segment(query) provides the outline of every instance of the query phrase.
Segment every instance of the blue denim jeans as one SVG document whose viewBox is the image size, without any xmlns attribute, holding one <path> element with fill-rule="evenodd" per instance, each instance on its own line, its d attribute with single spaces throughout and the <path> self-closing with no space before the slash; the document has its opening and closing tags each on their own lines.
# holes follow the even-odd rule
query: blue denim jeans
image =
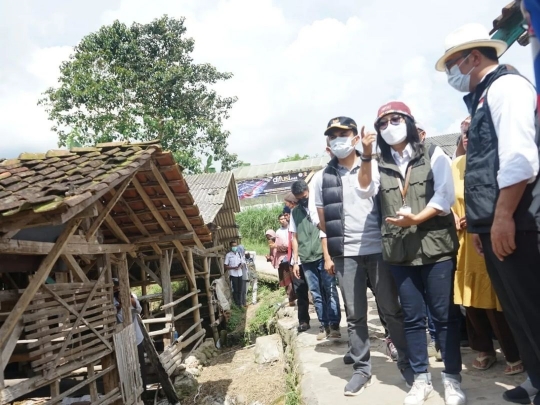
<svg viewBox="0 0 540 405">
<path fill-rule="evenodd" d="M 336 286 L 335 277 L 328 274 L 324 269 L 323 260 L 322 259 L 312 262 L 302 263 L 305 277 L 309 289 L 312 295 L 314 305 L 319 321 L 323 327 L 327 327 L 331 325 L 339 325 L 341 319 L 340 304 Z"/>
<path fill-rule="evenodd" d="M 426 323 L 426 303 L 432 318 L 445 367 L 443 371 L 447 374 L 456 375 L 460 374 L 462 367 L 460 347 L 460 314 L 459 307 L 453 303 L 453 289 L 455 266 L 454 259 L 429 265 L 411 266 L 401 266 L 391 265 L 390 267 L 396 283 L 404 316 L 404 328 L 409 351 L 409 358 L 411 366 L 415 374 L 427 373 L 429 361 L 427 350 Z"/>
</svg>

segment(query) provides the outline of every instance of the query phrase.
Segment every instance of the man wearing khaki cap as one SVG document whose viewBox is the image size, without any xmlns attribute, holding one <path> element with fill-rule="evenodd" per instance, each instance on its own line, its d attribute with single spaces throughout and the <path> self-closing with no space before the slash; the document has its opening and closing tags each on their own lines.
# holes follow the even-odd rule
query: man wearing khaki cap
<svg viewBox="0 0 540 405">
<path fill-rule="evenodd" d="M 508 46 L 505 42 L 491 39 L 486 29 L 478 24 L 467 24 L 446 37 L 446 51 L 436 64 L 436 70 L 446 71 L 449 84 L 458 91 L 466 93 L 464 100 L 471 115 L 466 156 L 465 191 L 467 230 L 474 235 L 475 247 L 485 258 L 489 275 L 518 346 L 521 357 L 534 387 L 540 388 L 540 297 L 538 290 L 540 274 L 537 267 L 540 260 L 540 184 L 537 177 L 539 169 L 539 144 L 535 119 L 537 100 L 535 88 L 511 66 L 498 64 L 498 59 Z M 511 390 L 504 393 L 504 398 L 513 402 L 529 403 L 528 398 L 516 398 L 516 390 Z M 533 401 L 536 405 L 540 404 L 540 395 L 536 395 Z"/>
</svg>

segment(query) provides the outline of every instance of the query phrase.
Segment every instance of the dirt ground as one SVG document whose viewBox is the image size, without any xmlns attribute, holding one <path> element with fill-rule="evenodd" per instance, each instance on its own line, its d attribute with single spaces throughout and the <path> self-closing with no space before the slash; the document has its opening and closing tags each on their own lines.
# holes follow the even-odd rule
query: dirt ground
<svg viewBox="0 0 540 405">
<path fill-rule="evenodd" d="M 200 385 L 199 391 L 196 399 L 184 400 L 186 404 L 194 404 L 208 396 L 223 398 L 227 396 L 237 398 L 242 397 L 246 405 L 256 401 L 264 405 L 281 405 L 285 404 L 286 385 L 285 380 L 285 366 L 283 360 L 269 365 L 260 365 L 255 362 L 255 346 L 244 348 L 238 346 L 224 349 L 223 353 L 211 360 L 209 365 L 205 366 L 201 374 L 197 379 Z M 255 316 L 256 311 L 260 304 L 248 306 L 245 319 L 248 320 Z M 234 332 L 243 332 L 239 329 L 245 328 L 246 320 Z"/>
<path fill-rule="evenodd" d="M 280 405 L 285 403 L 284 397 L 286 391 L 284 365 L 282 361 L 277 362 L 270 365 L 260 365 L 255 363 L 255 347 L 243 348 L 234 348 L 213 359 L 210 364 L 204 368 L 198 380 L 200 387 L 197 399 L 202 399 L 209 395 L 216 397 L 242 397 L 247 404 L 257 401 L 265 405 Z M 183 403 L 198 403 L 192 399 Z"/>
</svg>

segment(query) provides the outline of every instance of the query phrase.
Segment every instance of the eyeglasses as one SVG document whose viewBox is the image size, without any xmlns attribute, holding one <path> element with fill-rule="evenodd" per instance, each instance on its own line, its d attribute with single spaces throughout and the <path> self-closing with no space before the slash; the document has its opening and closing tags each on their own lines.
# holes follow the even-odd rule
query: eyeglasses
<svg viewBox="0 0 540 405">
<path fill-rule="evenodd" d="M 403 117 L 399 115 L 395 115 L 393 116 L 389 118 L 391 119 L 385 118 L 384 118 L 378 121 L 377 126 L 380 130 L 384 130 L 388 127 L 388 123 L 390 123 L 395 126 L 400 124 L 403 120 Z"/>
<path fill-rule="evenodd" d="M 470 52 L 468 53 L 463 53 L 456 57 L 446 61 L 445 63 L 446 73 L 449 73 L 451 68 L 455 65 L 462 59 L 466 59 L 470 54 Z"/>
</svg>

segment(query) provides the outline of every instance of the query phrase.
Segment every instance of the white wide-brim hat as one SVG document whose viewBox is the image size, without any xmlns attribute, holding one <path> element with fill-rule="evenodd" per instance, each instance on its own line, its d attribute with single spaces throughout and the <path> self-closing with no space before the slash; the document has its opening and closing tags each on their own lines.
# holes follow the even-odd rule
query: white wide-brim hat
<svg viewBox="0 0 540 405">
<path fill-rule="evenodd" d="M 445 71 L 445 63 L 449 56 L 460 51 L 480 47 L 489 47 L 494 48 L 497 52 L 497 56 L 499 57 L 507 50 L 508 46 L 505 41 L 491 39 L 487 30 L 480 24 L 473 23 L 462 26 L 447 36 L 445 40 L 445 53 L 437 62 L 435 66 L 437 71 Z"/>
</svg>

